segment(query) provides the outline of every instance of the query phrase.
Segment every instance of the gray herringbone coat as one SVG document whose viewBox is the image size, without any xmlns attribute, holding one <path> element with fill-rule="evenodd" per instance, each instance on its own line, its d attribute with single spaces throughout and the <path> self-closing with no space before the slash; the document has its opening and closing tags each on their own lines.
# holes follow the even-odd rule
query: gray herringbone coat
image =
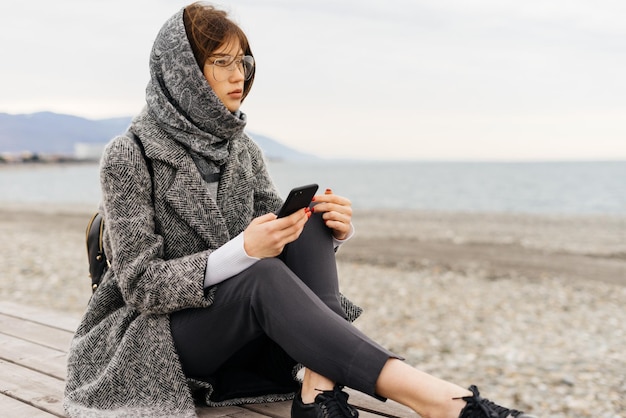
<svg viewBox="0 0 626 418">
<path fill-rule="evenodd" d="M 151 197 L 151 178 L 138 146 L 130 138 L 118 137 L 107 146 L 101 165 L 103 198 L 106 223 L 106 251 L 115 256 L 100 288 L 91 299 L 85 316 L 72 343 L 68 364 L 66 409 L 72 416 L 103 415 L 102 409 L 112 410 L 111 415 L 162 416 L 194 416 L 193 402 L 172 341 L 168 313 L 185 308 L 208 306 L 212 301 L 213 290 L 205 296 L 203 283 L 208 253 L 242 231 L 254 217 L 276 210 L 282 202 L 268 176 L 261 152 L 251 140 L 239 139 L 230 143 L 230 156 L 224 168 L 216 202 L 210 195 L 192 159 L 183 147 L 171 140 L 155 126 L 152 136 L 142 138 L 146 153 L 152 162 L 154 173 L 154 206 Z"/>
<path fill-rule="evenodd" d="M 104 217 L 106 222 L 105 249 L 112 263 L 99 288 L 90 301 L 83 319 L 72 342 L 68 359 L 68 373 L 64 406 L 70 416 L 141 416 L 150 417 L 195 416 L 190 384 L 202 386 L 210 395 L 212 388 L 204 382 L 188 382 L 182 370 L 171 336 L 169 314 L 180 309 L 206 307 L 212 303 L 215 287 L 206 291 L 203 287 L 208 254 L 244 230 L 253 218 L 276 210 L 282 201 L 270 179 L 260 149 L 243 132 L 246 119 L 242 112 L 230 113 L 211 89 L 197 63 L 187 38 L 182 9 L 166 22 L 157 36 L 150 58 L 151 79 L 146 90 L 146 109 L 133 120 L 132 129 L 140 138 L 153 168 L 152 179 L 137 143 L 124 136 L 115 138 L 106 148 L 101 164 L 101 182 Z M 216 168 L 224 162 L 216 198 L 212 198 L 190 152 Z M 360 311 L 343 298 L 347 316 L 353 320 Z M 293 396 L 269 394 L 255 401 L 271 401 Z M 250 402 L 254 399 L 230 399 L 230 403 Z"/>
</svg>

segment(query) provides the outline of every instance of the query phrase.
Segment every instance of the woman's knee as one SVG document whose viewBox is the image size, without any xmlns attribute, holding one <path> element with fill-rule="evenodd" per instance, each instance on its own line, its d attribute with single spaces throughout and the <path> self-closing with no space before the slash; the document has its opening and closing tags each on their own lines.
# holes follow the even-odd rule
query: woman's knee
<svg viewBox="0 0 626 418">
<path fill-rule="evenodd" d="M 258 261 L 246 271 L 246 275 L 251 277 L 255 284 L 257 284 L 264 290 L 288 286 L 287 283 L 298 280 L 295 275 L 283 261 L 277 258 L 266 258 Z"/>
<path fill-rule="evenodd" d="M 280 305 L 292 299 L 297 295 L 309 291 L 299 278 L 287 267 L 283 261 L 275 258 L 267 258 L 259 261 L 253 266 L 247 270 L 244 278 L 245 282 L 243 286 L 247 288 L 253 304 L 260 303 L 264 306 Z"/>
<path fill-rule="evenodd" d="M 275 258 L 265 258 L 258 261 L 252 266 L 248 270 L 255 275 L 266 277 L 279 275 L 288 274 L 289 269 L 281 259 Z"/>
</svg>

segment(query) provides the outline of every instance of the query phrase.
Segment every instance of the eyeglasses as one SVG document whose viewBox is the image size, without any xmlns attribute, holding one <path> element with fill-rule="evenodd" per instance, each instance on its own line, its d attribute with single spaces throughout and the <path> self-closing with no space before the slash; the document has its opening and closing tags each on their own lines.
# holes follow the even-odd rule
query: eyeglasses
<svg viewBox="0 0 626 418">
<path fill-rule="evenodd" d="M 231 73 L 236 69 L 243 75 L 246 81 L 252 77 L 255 67 L 255 62 L 253 57 L 248 55 L 235 57 L 228 55 L 220 55 L 215 57 L 209 58 L 212 62 L 205 64 L 213 66 L 213 76 L 218 81 L 224 81 L 229 78 Z"/>
</svg>

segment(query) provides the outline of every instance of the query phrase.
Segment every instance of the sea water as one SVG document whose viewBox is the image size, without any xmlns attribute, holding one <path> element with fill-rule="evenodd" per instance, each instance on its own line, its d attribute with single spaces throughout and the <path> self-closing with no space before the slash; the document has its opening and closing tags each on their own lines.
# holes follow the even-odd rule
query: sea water
<svg viewBox="0 0 626 418">
<path fill-rule="evenodd" d="M 540 213 L 549 214 L 593 214 L 626 215 L 626 162 L 535 162 L 531 163 L 477 162 L 439 162 L 341 161 L 317 160 L 313 161 L 287 161 L 269 162 L 268 167 L 277 187 L 284 197 L 292 187 L 310 183 L 318 183 L 322 192 L 326 187 L 350 199 L 355 209 L 411 209 L 480 212 Z M 98 166 L 94 164 L 69 164 L 65 165 L 38 165 L 0 166 L 0 202 L 54 204 L 92 204 L 96 207 L 100 199 Z"/>
</svg>

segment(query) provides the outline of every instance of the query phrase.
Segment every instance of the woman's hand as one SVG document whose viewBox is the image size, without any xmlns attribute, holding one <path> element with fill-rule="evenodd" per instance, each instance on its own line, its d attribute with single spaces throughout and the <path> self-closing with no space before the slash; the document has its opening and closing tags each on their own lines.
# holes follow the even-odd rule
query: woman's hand
<svg viewBox="0 0 626 418">
<path fill-rule="evenodd" d="M 316 213 L 321 213 L 327 227 L 332 229 L 334 237 L 339 240 L 347 239 L 351 229 L 352 209 L 350 200 L 346 198 L 333 194 L 331 189 L 327 189 L 323 195 L 316 195 L 313 199 L 314 204 L 312 211 Z"/>
<path fill-rule="evenodd" d="M 271 213 L 255 218 L 244 231 L 244 249 L 249 256 L 259 258 L 266 258 L 278 256 L 282 251 L 285 245 L 296 240 L 300 235 L 306 222 L 311 214 L 310 209 L 306 208 L 297 211 L 290 215 L 279 219 L 275 214 Z"/>
</svg>

